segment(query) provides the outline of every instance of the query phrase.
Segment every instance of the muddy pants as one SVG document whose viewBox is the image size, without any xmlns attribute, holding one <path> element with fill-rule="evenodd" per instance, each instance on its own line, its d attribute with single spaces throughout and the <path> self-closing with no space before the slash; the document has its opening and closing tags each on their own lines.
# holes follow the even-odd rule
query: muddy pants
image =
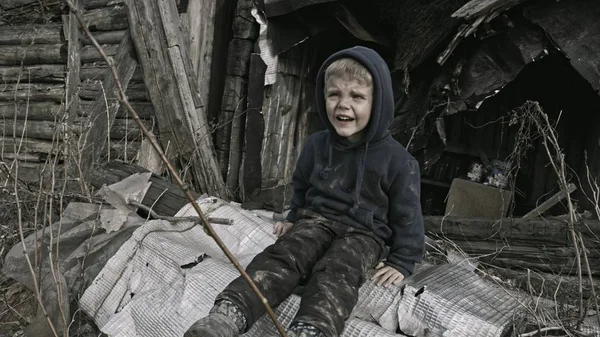
<svg viewBox="0 0 600 337">
<path fill-rule="evenodd" d="M 288 233 L 279 238 L 275 243 L 256 256 L 246 269 L 249 275 L 266 298 L 271 306 L 275 307 L 288 297 L 297 286 L 307 281 L 299 310 L 292 323 L 301 322 L 309 324 L 317 328 L 326 336 L 338 336 L 342 333 L 345 323 L 358 299 L 358 290 L 365 280 L 366 273 L 385 257 L 386 249 L 384 242 L 370 232 L 356 229 L 333 221 L 327 220 L 312 212 L 299 210 L 299 219 Z M 238 277 L 217 298 L 217 302 L 225 299 L 231 301 L 241 309 L 245 316 L 249 328 L 265 311 L 264 306 L 242 277 Z"/>
</svg>

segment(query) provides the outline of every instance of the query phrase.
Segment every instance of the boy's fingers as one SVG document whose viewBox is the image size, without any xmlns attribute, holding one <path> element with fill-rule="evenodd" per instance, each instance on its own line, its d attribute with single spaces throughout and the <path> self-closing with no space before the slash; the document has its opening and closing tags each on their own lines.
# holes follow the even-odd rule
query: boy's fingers
<svg viewBox="0 0 600 337">
<path fill-rule="evenodd" d="M 379 285 L 383 285 L 387 287 L 387 286 L 388 283 L 391 276 L 392 278 L 393 272 L 388 270 L 386 273 L 381 276 L 377 284 Z"/>
<path fill-rule="evenodd" d="M 384 263 L 383 262 L 379 262 L 376 266 L 375 268 L 378 269 L 382 269 L 380 268 L 384 267 Z"/>
<path fill-rule="evenodd" d="M 390 286 L 393 284 L 397 284 L 397 282 L 399 278 L 402 274 L 396 271 L 395 270 L 388 280 L 385 285 L 385 287 L 389 287 Z"/>
<path fill-rule="evenodd" d="M 400 284 L 404 279 L 404 277 L 401 273 L 394 281 L 393 284 L 396 285 Z"/>
<path fill-rule="evenodd" d="M 386 270 L 384 269 L 380 269 L 370 278 L 373 280 L 377 279 L 382 275 L 386 273 Z"/>
</svg>

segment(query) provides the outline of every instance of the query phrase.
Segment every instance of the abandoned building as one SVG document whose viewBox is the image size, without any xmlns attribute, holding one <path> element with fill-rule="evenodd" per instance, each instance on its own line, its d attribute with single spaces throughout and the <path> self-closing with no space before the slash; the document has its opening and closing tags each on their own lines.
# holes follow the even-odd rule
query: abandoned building
<svg viewBox="0 0 600 337">
<path fill-rule="evenodd" d="M 564 280 L 543 276 L 532 281 L 531 270 L 544 275 L 559 275 L 593 307 L 600 271 L 600 183 L 600 95 L 600 2 L 596 0 L 372 0 L 237 0 L 71 0 L 3 0 L 0 6 L 0 178 L 40 190 L 64 184 L 73 193 L 91 196 L 104 185 L 114 184 L 134 173 L 153 172 L 143 203 L 160 215 L 175 216 L 188 203 L 183 194 L 166 181 L 173 178 L 119 97 L 118 84 L 124 88 L 128 101 L 198 198 L 202 194 L 240 203 L 243 209 L 284 213 L 291 197 L 291 175 L 306 136 L 324 127 L 314 110 L 313 95 L 318 66 L 334 51 L 360 44 L 374 49 L 386 59 L 392 73 L 396 104 L 391 133 L 419 162 L 421 170 L 421 202 L 428 235 L 435 240 L 447 240 L 481 263 L 498 269 L 499 276 L 512 278 L 519 289 L 540 281 L 545 293 Z M 105 60 L 77 21 L 80 16 L 104 52 L 116 62 L 117 83 Z M 505 334 L 517 334 L 516 324 L 487 317 Z M 3 266 L 4 273 L 33 288 L 20 269 Z M 600 336 L 600 323 L 592 318 L 584 320 L 590 336 Z M 579 230 L 579 240 L 570 235 L 573 225 Z M 587 267 L 581 264 L 583 246 Z M 103 256 L 102 267 L 110 256 Z"/>
</svg>

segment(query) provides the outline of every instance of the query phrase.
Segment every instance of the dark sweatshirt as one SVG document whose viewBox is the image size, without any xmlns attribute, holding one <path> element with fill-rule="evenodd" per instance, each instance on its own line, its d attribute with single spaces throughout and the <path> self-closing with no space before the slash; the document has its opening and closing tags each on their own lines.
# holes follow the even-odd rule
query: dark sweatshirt
<svg viewBox="0 0 600 337">
<path fill-rule="evenodd" d="M 390 246 L 390 253 L 385 263 L 397 269 L 405 276 L 411 275 L 416 262 L 420 262 L 424 253 L 424 230 L 420 202 L 420 176 L 418 164 L 402 145 L 392 138 L 388 129 L 393 119 L 394 104 L 390 72 L 384 60 L 373 50 L 363 47 L 355 47 L 335 53 L 324 62 L 318 74 L 316 86 L 316 103 L 318 112 L 328 129 L 313 134 L 308 137 L 297 163 L 293 178 L 293 196 L 287 221 L 296 222 L 296 211 L 300 208 L 310 209 L 329 219 L 360 229 L 371 230 Z M 325 107 L 324 86 L 324 73 L 328 65 L 338 58 L 354 58 L 368 69 L 373 79 L 373 96 L 371 116 L 360 142 L 353 143 L 338 135 L 328 119 Z"/>
</svg>

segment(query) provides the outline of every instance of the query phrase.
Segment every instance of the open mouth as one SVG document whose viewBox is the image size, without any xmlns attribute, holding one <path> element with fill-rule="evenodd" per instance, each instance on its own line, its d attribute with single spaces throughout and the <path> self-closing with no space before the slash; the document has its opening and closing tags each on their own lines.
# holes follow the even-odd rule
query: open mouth
<svg viewBox="0 0 600 337">
<path fill-rule="evenodd" d="M 344 116 L 336 116 L 336 118 L 338 121 L 347 122 L 353 121 L 354 119 L 350 117 Z"/>
</svg>

